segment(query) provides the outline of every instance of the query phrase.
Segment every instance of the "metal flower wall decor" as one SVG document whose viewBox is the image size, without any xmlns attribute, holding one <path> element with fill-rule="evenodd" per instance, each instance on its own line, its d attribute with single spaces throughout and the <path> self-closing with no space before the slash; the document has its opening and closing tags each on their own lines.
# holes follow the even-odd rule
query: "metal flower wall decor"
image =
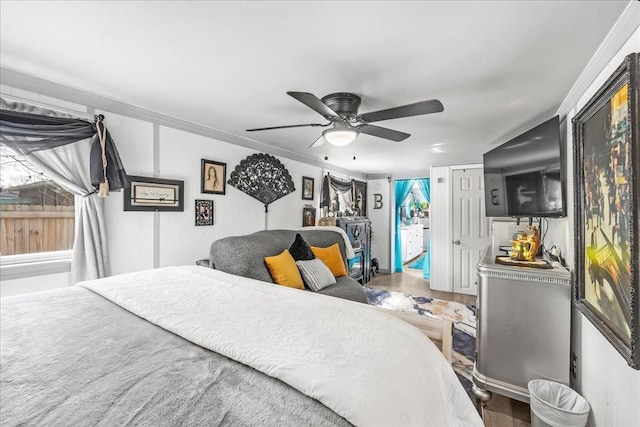
<svg viewBox="0 0 640 427">
<path fill-rule="evenodd" d="M 239 163 L 231 173 L 228 184 L 256 199 L 263 203 L 265 207 L 265 213 L 268 213 L 268 205 L 296 190 L 292 179 L 289 173 L 282 163 L 273 156 L 263 153 L 250 155 Z"/>
</svg>

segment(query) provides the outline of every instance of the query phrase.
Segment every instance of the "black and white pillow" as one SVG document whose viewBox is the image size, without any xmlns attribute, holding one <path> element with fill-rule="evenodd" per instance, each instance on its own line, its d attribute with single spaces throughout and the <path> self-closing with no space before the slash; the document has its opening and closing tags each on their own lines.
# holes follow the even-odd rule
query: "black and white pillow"
<svg viewBox="0 0 640 427">
<path fill-rule="evenodd" d="M 314 259 L 312 260 L 295 261 L 298 267 L 305 283 L 312 291 L 318 291 L 331 285 L 336 284 L 336 279 L 331 271 L 321 259 Z"/>
</svg>

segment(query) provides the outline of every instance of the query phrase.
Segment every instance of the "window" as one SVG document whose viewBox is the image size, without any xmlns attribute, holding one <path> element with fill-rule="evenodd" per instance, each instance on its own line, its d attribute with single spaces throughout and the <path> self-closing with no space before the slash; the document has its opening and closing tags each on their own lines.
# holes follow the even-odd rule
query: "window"
<svg viewBox="0 0 640 427">
<path fill-rule="evenodd" d="M 74 196 L 55 183 L 21 156 L 16 155 L 5 147 L 0 147 L 0 255 L 4 256 L 68 251 L 72 248 L 74 239 L 75 219 Z"/>
</svg>

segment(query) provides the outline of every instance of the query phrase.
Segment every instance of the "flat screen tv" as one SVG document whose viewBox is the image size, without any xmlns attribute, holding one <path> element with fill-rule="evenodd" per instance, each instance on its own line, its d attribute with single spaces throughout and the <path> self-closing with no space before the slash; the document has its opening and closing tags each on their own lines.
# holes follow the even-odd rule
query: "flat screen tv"
<svg viewBox="0 0 640 427">
<path fill-rule="evenodd" d="M 493 217 L 561 217 L 566 215 L 564 151 L 561 142 L 559 117 L 555 116 L 549 120 L 496 147 L 483 155 L 486 216 Z"/>
</svg>

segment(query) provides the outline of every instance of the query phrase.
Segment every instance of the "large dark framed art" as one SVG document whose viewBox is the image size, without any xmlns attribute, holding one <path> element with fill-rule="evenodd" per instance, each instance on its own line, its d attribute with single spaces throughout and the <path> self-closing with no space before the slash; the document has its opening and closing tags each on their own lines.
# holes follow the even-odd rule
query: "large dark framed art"
<svg viewBox="0 0 640 427">
<path fill-rule="evenodd" d="M 128 176 L 131 184 L 130 188 L 125 188 L 123 192 L 124 200 L 124 211 L 184 211 L 184 181 L 137 176 Z"/>
<path fill-rule="evenodd" d="M 573 119 L 575 207 L 575 233 L 576 239 L 574 300 L 577 307 L 598 329 L 634 369 L 640 369 L 640 333 L 639 318 L 640 302 L 638 213 L 640 208 L 639 201 L 640 155 L 639 122 L 638 55 L 634 53 L 628 56 L 606 82 Z"/>
</svg>

